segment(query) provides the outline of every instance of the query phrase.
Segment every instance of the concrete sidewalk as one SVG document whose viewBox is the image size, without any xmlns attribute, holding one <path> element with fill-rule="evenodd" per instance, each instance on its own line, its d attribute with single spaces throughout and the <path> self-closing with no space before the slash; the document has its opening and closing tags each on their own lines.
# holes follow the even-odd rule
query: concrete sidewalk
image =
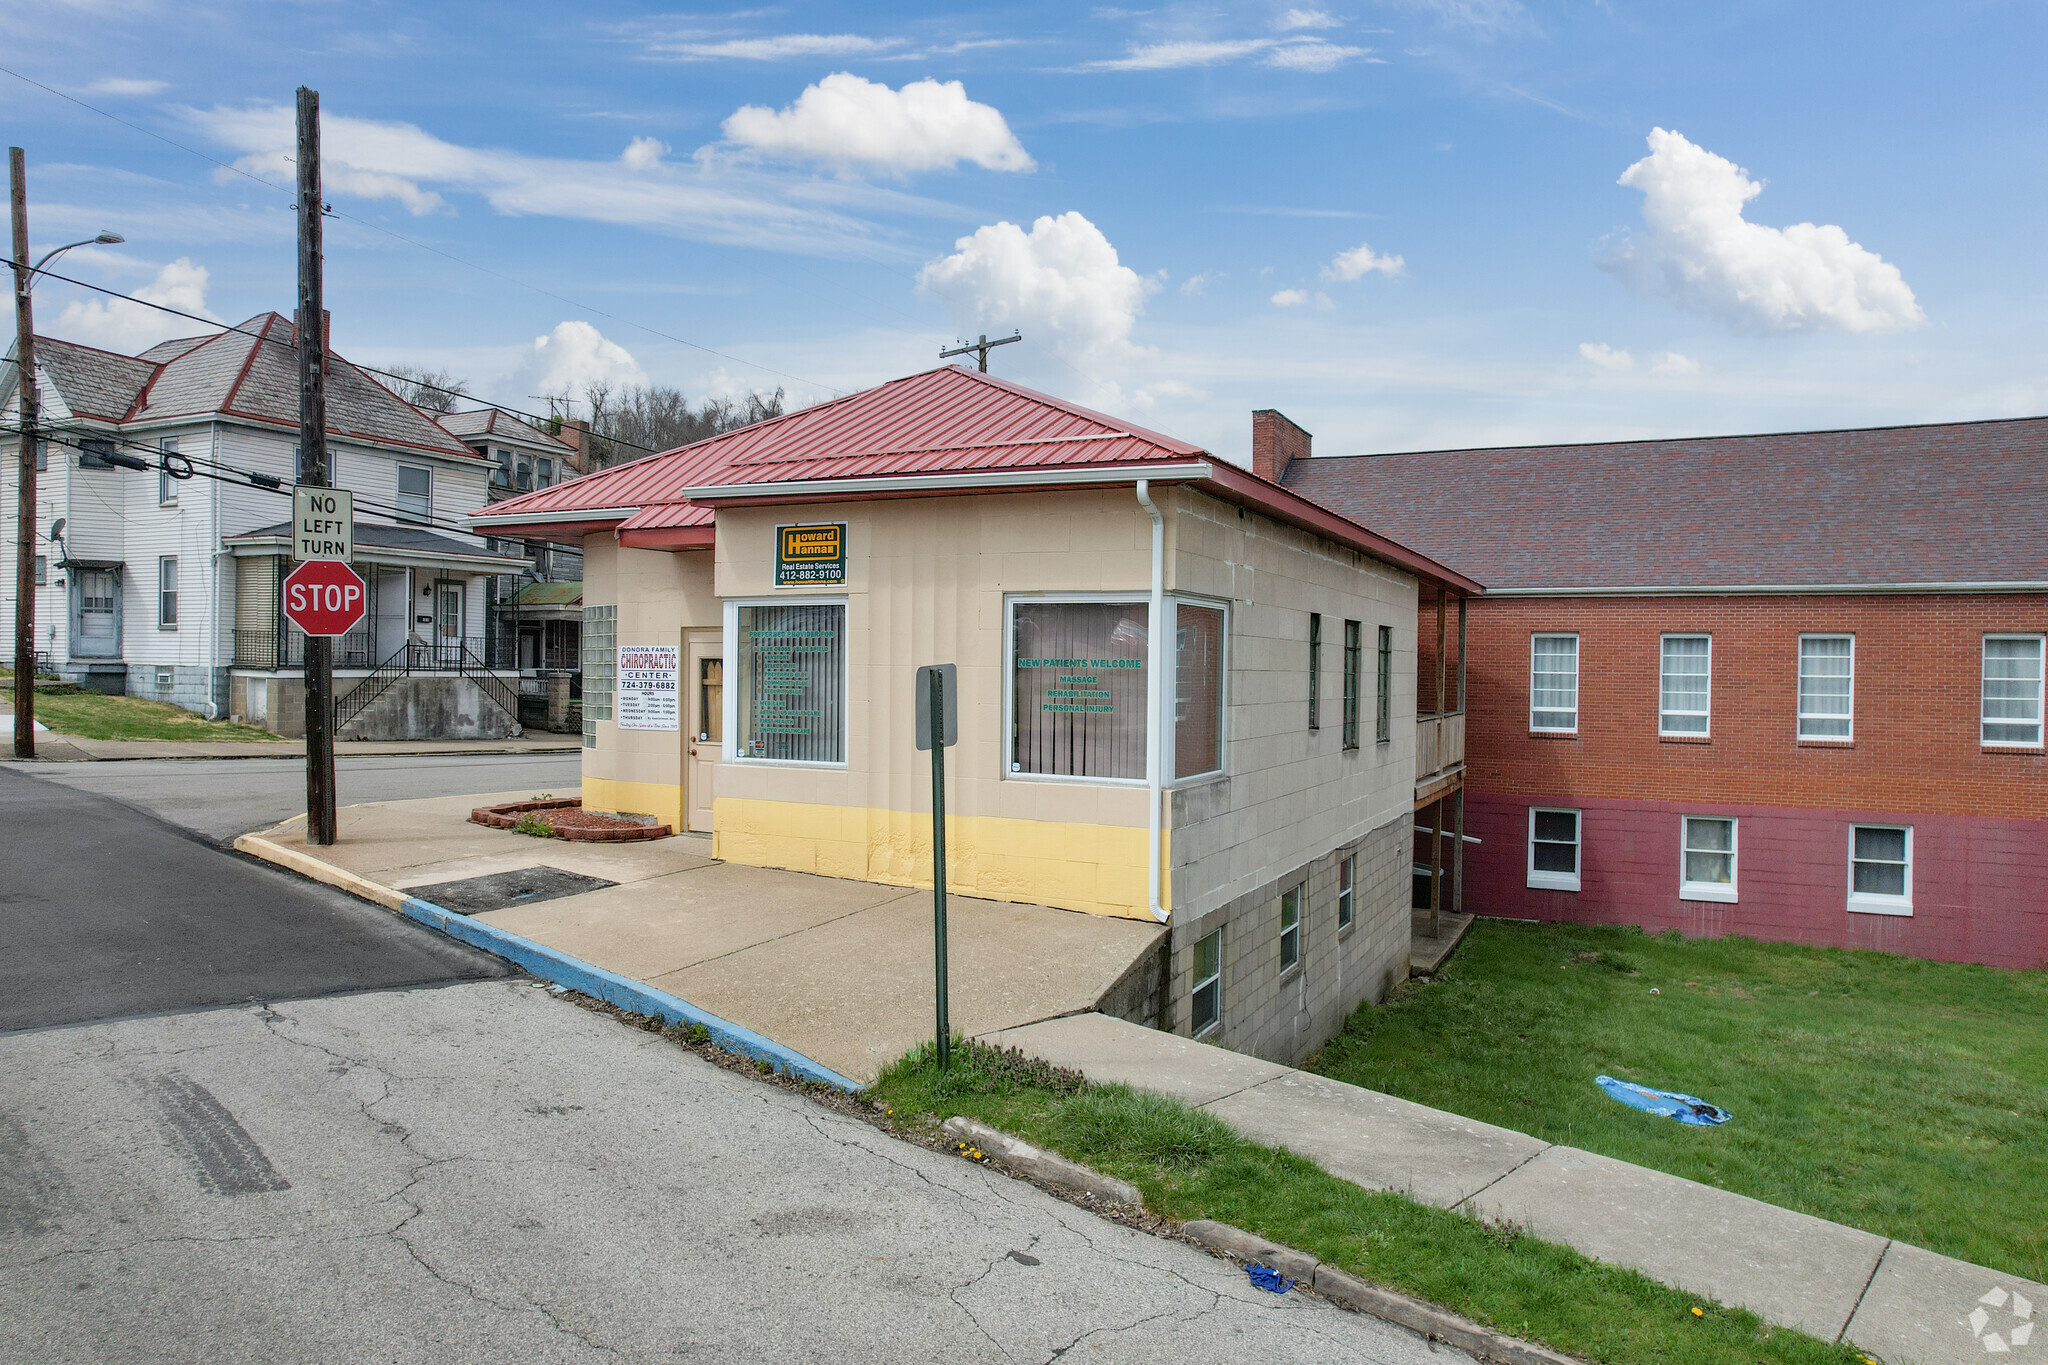
<svg viewBox="0 0 2048 1365">
<path fill-rule="evenodd" d="M 353 805 L 339 811 L 340 842 L 326 849 L 306 846 L 303 816 L 237 842 L 236 848 L 339 883 L 375 898 L 379 887 L 404 893 L 540 868 L 604 879 L 617 885 L 475 913 L 468 917 L 650 986 L 756 1032 L 862 1084 L 873 1080 L 882 1066 L 933 1034 L 933 963 L 930 892 L 717 862 L 701 835 L 625 844 L 588 844 L 536 838 L 466 823 L 474 806 L 531 797 L 532 791 Z M 950 1019 L 956 1031 L 979 1033 L 1100 1008 L 1123 982 L 1150 966 L 1165 930 L 1154 923 L 949 896 Z"/>
<path fill-rule="evenodd" d="M 1215 1113 L 1254 1141 L 1290 1150 L 1355 1183 L 1522 1226 L 1533 1234 L 1827 1340 L 1845 1340 L 1889 1362 L 1958 1365 L 2009 1352 L 2019 1365 L 2030 1348 L 2047 1354 L 2048 1288 L 1882 1237 L 1676 1177 L 1097 1014 L 1088 1013 L 983 1035 L 1091 1077 L 1166 1094 Z"/>
</svg>

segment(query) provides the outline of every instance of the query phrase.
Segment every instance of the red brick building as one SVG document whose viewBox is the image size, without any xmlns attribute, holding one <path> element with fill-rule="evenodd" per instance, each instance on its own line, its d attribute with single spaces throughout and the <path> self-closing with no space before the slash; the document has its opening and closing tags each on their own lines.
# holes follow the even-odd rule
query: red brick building
<svg viewBox="0 0 2048 1365">
<path fill-rule="evenodd" d="M 2048 636 L 2048 418 L 1901 428 L 1309 459 L 1301 448 L 1278 472 L 1288 487 L 1488 583 L 1469 611 L 1466 798 L 1465 909 L 1491 915 L 1603 922 L 1871 949 L 2013 967 L 2048 965 L 2048 751 L 2044 751 L 2044 636 Z"/>
</svg>

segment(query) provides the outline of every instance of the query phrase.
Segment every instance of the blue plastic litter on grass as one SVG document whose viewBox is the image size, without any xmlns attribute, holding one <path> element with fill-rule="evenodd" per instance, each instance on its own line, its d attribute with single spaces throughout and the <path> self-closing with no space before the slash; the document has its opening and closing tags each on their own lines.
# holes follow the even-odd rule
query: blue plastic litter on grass
<svg viewBox="0 0 2048 1365">
<path fill-rule="evenodd" d="M 1727 1111 L 1696 1097 L 1680 1093 L 1653 1089 L 1601 1074 L 1595 1082 L 1611 1097 L 1629 1106 L 1692 1126 L 1711 1126 L 1728 1122 L 1731 1116 Z"/>
<path fill-rule="evenodd" d="M 1255 1264 L 1247 1267 L 1251 1283 L 1256 1287 L 1278 1294 L 1284 1294 L 1293 1287 L 1294 1282 L 1285 1278 L 1278 1270 L 1262 1265 Z"/>
</svg>

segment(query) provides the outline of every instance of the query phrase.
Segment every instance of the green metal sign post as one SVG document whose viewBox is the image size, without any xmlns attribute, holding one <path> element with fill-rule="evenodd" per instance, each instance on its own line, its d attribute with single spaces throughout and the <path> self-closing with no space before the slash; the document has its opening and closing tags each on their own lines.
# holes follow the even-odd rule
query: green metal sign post
<svg viewBox="0 0 2048 1365">
<path fill-rule="evenodd" d="M 950 1045 L 946 893 L 945 803 L 945 748 L 958 742 L 955 664 L 923 666 L 917 670 L 915 731 L 918 749 L 929 749 L 932 755 L 933 882 L 937 1057 L 941 1071 L 950 1069 Z"/>
</svg>

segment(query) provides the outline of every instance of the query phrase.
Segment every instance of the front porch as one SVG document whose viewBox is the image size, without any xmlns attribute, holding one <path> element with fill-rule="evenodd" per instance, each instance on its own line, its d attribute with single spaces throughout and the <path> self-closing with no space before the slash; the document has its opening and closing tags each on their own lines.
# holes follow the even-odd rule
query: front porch
<svg viewBox="0 0 2048 1365">
<path fill-rule="evenodd" d="M 514 642 L 487 632 L 488 584 L 498 574 L 518 572 L 527 562 L 413 528 L 357 524 L 355 567 L 368 588 L 368 613 L 359 628 L 333 640 L 336 734 L 343 740 L 498 739 L 521 734 Z M 235 563 L 234 627 L 228 703 L 231 715 L 287 737 L 303 736 L 305 636 L 282 615 L 280 585 L 289 568 L 284 530 L 274 527 L 225 540 Z"/>
</svg>

